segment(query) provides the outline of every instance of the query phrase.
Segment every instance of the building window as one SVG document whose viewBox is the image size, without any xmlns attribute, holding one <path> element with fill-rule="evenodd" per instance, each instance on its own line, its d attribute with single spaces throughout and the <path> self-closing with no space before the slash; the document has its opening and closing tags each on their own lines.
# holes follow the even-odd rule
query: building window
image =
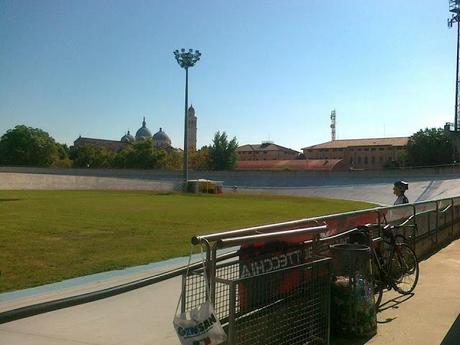
<svg viewBox="0 0 460 345">
<path fill-rule="evenodd" d="M 375 162 L 375 158 L 373 155 L 371 158 L 371 163 L 374 164 Z"/>
<path fill-rule="evenodd" d="M 366 155 L 364 159 L 364 164 L 368 165 L 366 164 L 368 164 L 368 158 Z"/>
<path fill-rule="evenodd" d="M 358 164 L 362 163 L 361 162 L 361 157 L 357 157 L 359 158 L 356 160 L 358 160 Z"/>
<path fill-rule="evenodd" d="M 369 151 L 369 148 L 364 148 L 364 151 Z"/>
<path fill-rule="evenodd" d="M 351 157 L 350 160 L 349 159 L 350 162 L 350 166 L 353 162 L 353 159 Z"/>
<path fill-rule="evenodd" d="M 380 146 L 379 151 L 384 151 L 384 149 L 385 148 L 381 147 Z"/>
<path fill-rule="evenodd" d="M 376 151 L 376 148 L 371 148 L 371 151 Z"/>
<path fill-rule="evenodd" d="M 379 162 L 382 163 L 383 161 L 383 157 L 381 157 L 383 156 L 379 157 Z"/>
</svg>

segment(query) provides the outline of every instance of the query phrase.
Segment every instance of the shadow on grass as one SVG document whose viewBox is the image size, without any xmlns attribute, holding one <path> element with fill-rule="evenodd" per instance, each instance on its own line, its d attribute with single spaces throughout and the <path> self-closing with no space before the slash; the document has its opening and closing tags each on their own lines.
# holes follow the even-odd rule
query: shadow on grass
<svg viewBox="0 0 460 345">
<path fill-rule="evenodd" d="M 17 201 L 21 200 L 22 199 L 14 198 L 0 198 L 0 202 L 4 202 Z"/>
<path fill-rule="evenodd" d="M 440 345 L 458 345 L 460 342 L 460 314 L 459 314 L 454 322 L 446 335 Z"/>
</svg>

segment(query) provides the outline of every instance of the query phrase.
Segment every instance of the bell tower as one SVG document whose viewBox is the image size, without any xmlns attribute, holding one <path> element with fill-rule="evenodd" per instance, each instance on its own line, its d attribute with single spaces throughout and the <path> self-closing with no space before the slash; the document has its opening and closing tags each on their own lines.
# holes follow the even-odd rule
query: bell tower
<svg viewBox="0 0 460 345">
<path fill-rule="evenodd" d="M 197 118 L 195 115 L 195 110 L 192 104 L 188 109 L 187 114 L 187 118 L 188 136 L 187 141 L 188 139 L 188 150 L 193 152 L 196 151 L 197 137 Z"/>
</svg>

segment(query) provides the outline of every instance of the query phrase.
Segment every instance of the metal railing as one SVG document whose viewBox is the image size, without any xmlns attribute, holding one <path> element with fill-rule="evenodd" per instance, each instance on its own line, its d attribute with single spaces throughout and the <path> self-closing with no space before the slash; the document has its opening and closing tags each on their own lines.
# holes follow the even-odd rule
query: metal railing
<svg viewBox="0 0 460 345">
<path fill-rule="evenodd" d="M 263 344 L 296 344 L 297 339 L 300 345 L 317 338 L 318 343 L 328 344 L 328 336 L 322 336 L 324 329 L 329 327 L 328 321 L 321 327 L 310 329 L 311 333 L 300 334 L 294 327 L 289 331 L 295 339 L 287 337 L 285 341 L 267 339 L 261 330 L 266 329 L 266 320 L 276 315 L 266 316 L 274 299 L 280 303 L 296 293 L 296 288 L 282 296 L 276 295 L 264 302 L 263 298 L 249 311 L 240 306 L 245 288 L 244 282 L 254 290 L 254 296 L 264 296 L 263 286 L 270 290 L 274 286 L 278 288 L 283 283 L 277 282 L 282 276 L 281 271 L 288 269 L 300 276 L 304 265 L 309 265 L 321 259 L 321 255 L 328 254 L 329 245 L 346 242 L 349 236 L 359 225 L 375 224 L 373 238 L 379 237 L 384 224 L 400 225 L 396 230 L 405 236 L 414 250 L 421 256 L 433 251 L 460 234 L 460 227 L 455 226 L 460 223 L 460 197 L 456 197 L 394 206 L 374 208 L 370 209 L 253 227 L 193 237 L 191 242 L 196 245 L 201 244 L 206 250 L 206 270 L 209 284 L 210 298 L 222 323 L 226 325 L 229 338 L 228 345 L 256 343 L 263 338 Z M 293 267 L 283 267 L 278 270 L 261 271 L 246 277 L 244 269 L 245 262 L 244 249 L 252 246 L 261 247 L 277 241 L 283 243 L 288 251 L 292 248 L 301 250 L 304 260 L 296 263 Z M 206 281 L 202 277 L 203 272 L 194 271 L 190 276 L 183 275 L 183 301 L 182 310 L 186 311 L 194 308 L 207 297 L 203 285 Z M 217 264 L 218 249 L 241 245 L 239 255 L 225 263 Z M 254 318 L 259 322 L 245 323 L 245 327 L 241 328 L 241 322 L 254 314 L 264 316 Z M 303 304 L 298 301 L 289 307 L 301 311 Z M 313 287 L 328 283 L 318 281 L 307 281 Z M 323 308 L 329 303 L 326 296 L 322 296 L 322 302 L 318 302 Z M 264 256 L 257 256 L 250 259 L 257 265 Z M 313 312 L 308 315 L 296 315 L 312 321 Z M 287 316 L 286 320 L 278 320 L 289 328 L 290 320 Z M 301 285 L 306 282 L 299 278 L 295 281 Z M 302 247 L 291 247 L 296 242 Z M 274 253 L 282 252 L 279 246 Z M 274 252 L 265 254 L 272 257 Z M 284 334 L 285 330 L 277 330 Z M 197 295 L 198 290 L 202 291 Z"/>
</svg>

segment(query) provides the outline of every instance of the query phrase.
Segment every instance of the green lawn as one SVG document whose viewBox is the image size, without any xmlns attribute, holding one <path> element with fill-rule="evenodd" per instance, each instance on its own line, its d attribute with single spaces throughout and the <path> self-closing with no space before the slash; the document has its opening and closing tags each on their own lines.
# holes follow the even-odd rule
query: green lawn
<svg viewBox="0 0 460 345">
<path fill-rule="evenodd" d="M 92 191 L 0 191 L 0 292 L 29 287 L 83 275 L 147 263 L 188 254 L 190 238 L 194 235 L 314 216 L 366 208 L 374 206 L 366 203 L 318 198 L 243 195 L 239 194 L 207 195 L 156 194 L 145 192 Z"/>
</svg>

